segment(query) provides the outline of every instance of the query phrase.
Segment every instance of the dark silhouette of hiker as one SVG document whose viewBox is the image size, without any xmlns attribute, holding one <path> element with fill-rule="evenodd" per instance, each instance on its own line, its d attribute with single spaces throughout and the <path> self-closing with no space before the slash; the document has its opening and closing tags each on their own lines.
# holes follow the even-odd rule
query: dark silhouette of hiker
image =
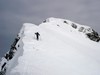
<svg viewBox="0 0 100 75">
<path fill-rule="evenodd" d="M 36 35 L 36 39 L 39 40 L 39 38 L 40 34 L 37 32 L 34 34 Z"/>
</svg>

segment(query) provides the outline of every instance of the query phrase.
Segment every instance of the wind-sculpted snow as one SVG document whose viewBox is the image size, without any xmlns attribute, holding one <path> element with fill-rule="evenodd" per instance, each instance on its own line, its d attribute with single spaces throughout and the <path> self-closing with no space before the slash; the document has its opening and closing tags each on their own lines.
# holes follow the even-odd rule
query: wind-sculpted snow
<svg viewBox="0 0 100 75">
<path fill-rule="evenodd" d="M 100 75 L 100 43 L 99 41 L 97 42 L 90 40 L 88 36 L 87 35 L 88 33 L 92 33 L 93 31 L 90 27 L 82 25 L 72 22 L 68 20 L 62 19 L 53 18 L 49 18 L 42 22 L 39 26 L 33 24 L 27 23 L 24 24 L 19 34 L 17 35 L 21 38 L 20 39 L 15 46 L 17 50 L 11 60 L 7 61 L 6 70 L 6 75 Z M 40 33 L 39 40 L 37 40 L 36 32 Z M 90 30 L 85 30 L 88 29 Z"/>
<path fill-rule="evenodd" d="M 100 41 L 100 35 L 94 30 L 90 27 L 89 26 L 81 25 L 71 21 L 63 19 L 51 18 L 49 18 L 44 21 L 42 22 L 45 23 L 50 23 L 57 24 L 57 26 L 61 26 L 59 24 L 64 25 L 65 24 L 70 26 L 71 27 L 75 29 L 80 32 L 84 33 L 89 39 L 93 41 L 98 42 Z M 65 26 L 65 28 L 66 28 L 66 27 Z M 72 28 L 72 30 L 73 30 L 73 29 Z M 64 23 L 64 24 L 63 24 L 63 23 Z"/>
</svg>

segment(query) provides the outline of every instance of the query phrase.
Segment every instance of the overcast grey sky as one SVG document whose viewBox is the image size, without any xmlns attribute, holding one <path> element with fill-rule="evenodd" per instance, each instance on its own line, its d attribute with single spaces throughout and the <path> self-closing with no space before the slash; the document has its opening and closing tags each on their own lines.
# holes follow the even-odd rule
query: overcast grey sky
<svg viewBox="0 0 100 75">
<path fill-rule="evenodd" d="M 9 49 L 11 44 L 13 43 L 14 39 L 21 28 L 23 23 L 26 22 L 30 22 L 35 24 L 39 24 L 44 20 L 47 18 L 52 17 L 68 19 L 75 22 L 82 24 L 84 24 L 90 26 L 95 30 L 100 33 L 100 4 L 100 0 L 0 0 L 0 56 L 3 56 L 5 52 L 7 52 Z"/>
</svg>

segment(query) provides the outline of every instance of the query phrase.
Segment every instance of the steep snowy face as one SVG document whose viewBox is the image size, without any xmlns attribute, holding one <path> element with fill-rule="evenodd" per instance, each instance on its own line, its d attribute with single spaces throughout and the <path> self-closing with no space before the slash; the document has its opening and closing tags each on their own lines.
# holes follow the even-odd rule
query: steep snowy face
<svg viewBox="0 0 100 75">
<path fill-rule="evenodd" d="M 20 32 L 15 39 L 14 43 L 11 46 L 10 51 L 8 51 L 2 59 L 1 63 L 0 64 L 0 74 L 3 75 L 44 75 L 100 75 L 100 43 L 97 39 L 99 35 L 95 34 L 97 33 L 94 34 L 95 31 L 89 27 L 88 26 L 80 25 L 76 23 L 72 22 L 68 20 L 55 18 L 49 18 L 44 21 L 39 26 L 29 23 L 25 23 L 20 31 Z M 92 38 L 90 41 L 90 38 L 92 34 Z M 96 35 L 97 35 L 96 37 L 93 37 Z M 96 39 L 94 40 L 93 40 L 94 38 Z"/>
<path fill-rule="evenodd" d="M 89 26 L 81 25 L 71 21 L 63 19 L 55 18 L 49 18 L 44 21 L 42 22 L 45 23 L 48 25 L 48 23 L 52 25 L 55 25 L 66 30 L 78 32 L 76 33 L 82 33 L 86 36 L 91 40 L 97 42 L 99 42 L 100 40 L 100 35 L 94 30 L 90 27 Z"/>
</svg>

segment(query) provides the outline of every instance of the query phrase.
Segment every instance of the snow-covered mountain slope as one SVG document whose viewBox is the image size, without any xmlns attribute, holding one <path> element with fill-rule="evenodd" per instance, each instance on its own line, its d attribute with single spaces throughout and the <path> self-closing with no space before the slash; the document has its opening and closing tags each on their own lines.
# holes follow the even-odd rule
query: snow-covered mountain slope
<svg viewBox="0 0 100 75">
<path fill-rule="evenodd" d="M 87 26 L 77 24 L 68 20 L 53 18 L 48 18 L 48 19 L 44 21 L 38 26 L 33 24 L 27 23 L 24 24 L 19 34 L 17 36 L 21 38 L 17 40 L 17 43 L 13 43 L 15 47 L 12 49 L 15 50 L 13 57 L 10 61 L 8 58 L 8 61 L 4 61 L 5 58 L 2 59 L 2 63 L 4 62 L 8 63 L 6 65 L 6 75 L 100 75 L 100 44 L 99 40 L 100 36 L 94 30 Z M 39 35 L 39 40 L 36 40 L 36 36 L 35 33 L 38 32 L 39 32 L 40 36 Z M 92 34 L 92 38 L 91 40 L 91 36 Z M 89 33 L 89 37 L 88 35 Z M 5 68 L 4 66 L 3 68 Z M 1 67 L 2 69 L 2 66 Z"/>
</svg>

